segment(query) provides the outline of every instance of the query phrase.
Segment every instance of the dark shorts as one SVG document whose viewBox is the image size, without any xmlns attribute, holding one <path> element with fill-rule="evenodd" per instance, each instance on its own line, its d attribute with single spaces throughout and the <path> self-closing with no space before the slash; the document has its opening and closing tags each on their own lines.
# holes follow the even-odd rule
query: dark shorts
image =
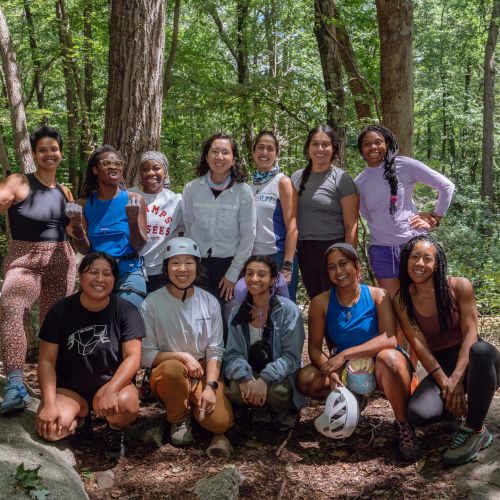
<svg viewBox="0 0 500 500">
<path fill-rule="evenodd" d="M 81 391 L 68 387 L 57 387 L 57 389 L 62 389 L 69 390 L 76 393 L 77 394 L 83 398 L 88 403 L 89 411 L 90 413 L 93 409 L 93 399 L 97 391 L 98 390 L 92 391 Z"/>
<path fill-rule="evenodd" d="M 377 279 L 399 278 L 400 252 L 404 245 L 387 246 L 377 245 L 370 245 L 368 252 L 371 266 Z"/>
</svg>

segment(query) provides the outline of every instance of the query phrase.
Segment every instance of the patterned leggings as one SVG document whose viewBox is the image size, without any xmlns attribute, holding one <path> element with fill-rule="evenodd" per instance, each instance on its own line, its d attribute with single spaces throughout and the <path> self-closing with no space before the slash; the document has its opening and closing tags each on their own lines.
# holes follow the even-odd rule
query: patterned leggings
<svg viewBox="0 0 500 500">
<path fill-rule="evenodd" d="M 0 299 L 1 312 L 0 331 L 1 351 L 5 372 L 24 368 L 27 346 L 23 319 L 25 311 L 30 309 L 38 298 L 40 298 L 40 326 L 43 321 L 47 312 L 54 303 L 72 293 L 74 289 L 76 273 L 75 256 L 69 242 L 26 242 L 12 239 L 9 243 L 9 249 L 5 262 L 5 278 Z"/>
</svg>

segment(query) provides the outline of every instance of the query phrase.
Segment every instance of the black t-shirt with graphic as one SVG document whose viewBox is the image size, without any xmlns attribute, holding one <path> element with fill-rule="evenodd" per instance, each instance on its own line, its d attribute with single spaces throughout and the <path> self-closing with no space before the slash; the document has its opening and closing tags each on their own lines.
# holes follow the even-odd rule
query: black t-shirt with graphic
<svg viewBox="0 0 500 500">
<path fill-rule="evenodd" d="M 80 300 L 80 293 L 76 293 L 56 303 L 48 312 L 39 333 L 39 338 L 45 341 L 60 345 L 56 365 L 57 387 L 70 389 L 80 394 L 92 394 L 111 379 L 123 360 L 121 343 L 130 340 L 145 337 L 145 332 L 142 319 L 136 307 L 129 302 L 112 294 L 108 306 L 103 310 L 96 312 L 89 311 L 82 306 Z"/>
</svg>

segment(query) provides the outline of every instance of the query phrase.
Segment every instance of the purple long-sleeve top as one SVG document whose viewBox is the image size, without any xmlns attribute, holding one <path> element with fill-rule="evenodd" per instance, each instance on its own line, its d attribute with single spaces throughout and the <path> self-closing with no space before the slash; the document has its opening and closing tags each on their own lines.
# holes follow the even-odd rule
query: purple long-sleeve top
<svg viewBox="0 0 500 500">
<path fill-rule="evenodd" d="M 405 156 L 397 156 L 395 160 L 395 169 L 398 180 L 397 203 L 396 201 L 397 211 L 393 218 L 389 212 L 390 198 L 390 189 L 388 181 L 383 178 L 384 171 L 383 163 L 377 167 L 367 167 L 355 178 L 355 182 L 358 187 L 360 196 L 360 212 L 367 221 L 371 237 L 371 244 L 376 245 L 392 246 L 404 244 L 413 237 L 427 231 L 410 228 L 410 218 L 419 212 L 413 199 L 414 186 L 418 182 L 428 185 L 438 191 L 438 198 L 435 206 L 434 213 L 439 216 L 443 216 L 449 207 L 455 187 L 453 183 L 444 176 L 428 167 L 420 161 Z"/>
</svg>

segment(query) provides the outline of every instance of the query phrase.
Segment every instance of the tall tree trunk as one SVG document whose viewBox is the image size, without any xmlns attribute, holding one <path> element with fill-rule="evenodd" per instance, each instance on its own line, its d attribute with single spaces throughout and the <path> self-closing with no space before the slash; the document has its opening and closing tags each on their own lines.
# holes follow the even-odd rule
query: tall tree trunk
<svg viewBox="0 0 500 500">
<path fill-rule="evenodd" d="M 495 86 L 495 64 L 494 55 L 498 37 L 500 18 L 500 0 L 495 0 L 493 5 L 491 22 L 490 22 L 485 50 L 484 66 L 483 121 L 482 158 L 481 195 L 483 200 L 488 198 L 491 203 L 494 195 L 493 182 L 493 164 L 494 146 L 495 142 L 494 137 Z"/>
<path fill-rule="evenodd" d="M 413 107 L 413 2 L 409 0 L 376 0 L 380 42 L 380 53 L 381 89 L 383 123 L 394 132 L 398 140 L 401 154 L 411 156 L 413 152 L 413 130 L 414 126 Z"/>
<path fill-rule="evenodd" d="M 263 11 L 266 44 L 269 68 L 268 69 L 268 75 L 272 78 L 276 77 L 278 73 L 277 55 L 276 44 L 276 17 L 277 5 L 276 0 L 270 0 L 268 4 L 264 8 L 264 13 Z"/>
<path fill-rule="evenodd" d="M 172 40 L 168 58 L 165 67 L 164 81 L 163 85 L 164 89 L 164 97 L 168 92 L 173 84 L 173 66 L 177 52 L 179 27 L 180 9 L 181 0 L 175 0 L 173 19 Z"/>
<path fill-rule="evenodd" d="M 12 47 L 12 42 L 6 19 L 0 6 L 0 55 L 5 82 L 6 91 L 9 103 L 16 159 L 23 172 L 27 173 L 36 171 L 31 149 L 26 123 L 25 110 L 22 97 L 22 86 L 15 53 Z"/>
<path fill-rule="evenodd" d="M 7 170 L 10 170 L 10 163 L 9 161 L 7 149 L 5 145 L 3 127 L 0 126 L 0 166 L 2 170 L 0 177 L 4 177 Z"/>
<path fill-rule="evenodd" d="M 105 124 L 104 141 L 120 150 L 124 157 L 126 164 L 125 177 L 127 184 L 131 185 L 136 177 L 139 158 L 144 151 L 159 148 L 163 89 L 163 76 L 165 33 L 165 12 L 166 0 L 111 0 L 109 63 L 109 74 Z"/>
<path fill-rule="evenodd" d="M 24 0 L 24 8 L 28 32 L 29 42 L 31 50 L 31 57 L 33 66 L 34 78 L 34 87 L 37 99 L 38 109 L 45 109 L 44 93 L 41 75 L 42 75 L 42 68 L 40 62 L 40 56 L 36 41 L 34 25 L 29 0 Z M 47 117 L 43 115 L 42 123 L 47 123 Z"/>
<path fill-rule="evenodd" d="M 315 21 L 314 32 L 317 42 L 322 68 L 324 85 L 326 93 L 327 109 L 327 122 L 334 130 L 339 142 L 339 157 L 341 161 L 345 158 L 345 95 L 342 77 L 342 68 L 339 53 L 339 47 L 333 38 L 336 38 L 336 28 L 332 26 L 330 28 L 333 32 L 333 37 L 329 33 L 325 23 L 322 18 L 323 16 L 329 19 L 333 18 L 333 3 L 329 0 L 317 0 L 315 3 Z"/>
<path fill-rule="evenodd" d="M 92 20 L 93 0 L 85 0 L 83 10 L 83 36 L 84 34 L 83 45 L 84 71 L 84 98 L 86 107 L 90 122 L 92 123 L 93 97 L 93 53 L 92 42 L 93 38 L 92 29 Z"/>
</svg>

